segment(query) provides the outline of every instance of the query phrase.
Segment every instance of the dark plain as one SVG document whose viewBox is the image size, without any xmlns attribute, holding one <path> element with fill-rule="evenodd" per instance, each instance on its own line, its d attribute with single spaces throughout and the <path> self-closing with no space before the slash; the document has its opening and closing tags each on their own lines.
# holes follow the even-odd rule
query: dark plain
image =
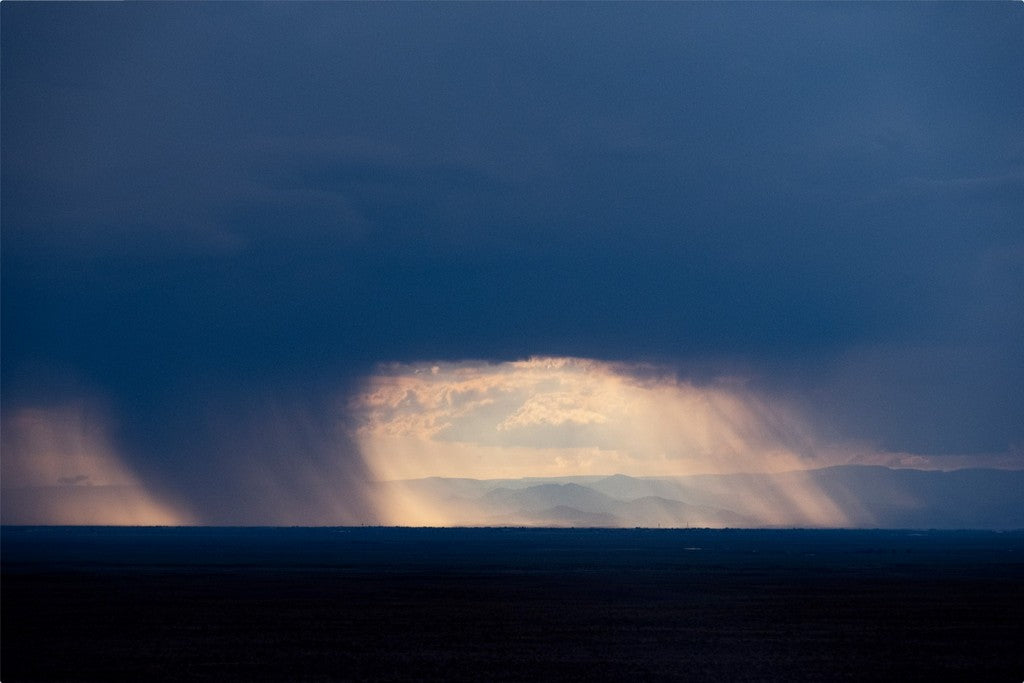
<svg viewBox="0 0 1024 683">
<path fill-rule="evenodd" d="M 652 680 L 733 681 L 944 680 L 1021 682 L 1024 670 L 1024 532 L 909 531 L 292 528 L 168 528 L 4 527 L 2 531 L 2 681 L 37 681 Z"/>
</svg>

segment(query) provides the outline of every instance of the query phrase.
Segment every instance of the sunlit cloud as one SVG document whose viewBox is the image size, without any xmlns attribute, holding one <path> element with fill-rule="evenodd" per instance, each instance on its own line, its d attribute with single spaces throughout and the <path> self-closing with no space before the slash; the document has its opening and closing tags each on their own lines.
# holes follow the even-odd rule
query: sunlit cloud
<svg viewBox="0 0 1024 683">
<path fill-rule="evenodd" d="M 699 387 L 651 367 L 566 358 L 537 358 L 526 361 L 495 364 L 390 365 L 380 368 L 350 406 L 360 422 L 356 434 L 373 473 L 383 479 L 441 476 L 495 477 L 611 474 L 618 473 L 652 476 L 801 469 L 814 464 L 813 442 L 805 424 L 782 403 L 771 404 L 736 383 Z"/>
<path fill-rule="evenodd" d="M 501 479 L 611 475 L 675 477 L 706 474 L 795 472 L 785 479 L 772 478 L 771 491 L 752 492 L 745 511 L 761 523 L 776 524 L 795 520 L 818 525 L 841 524 L 846 520 L 840 509 L 818 493 L 800 471 L 830 463 L 820 457 L 812 430 L 789 405 L 760 396 L 735 380 L 700 386 L 680 379 L 663 368 L 570 358 L 535 358 L 525 361 L 496 364 L 480 363 L 396 364 L 380 367 L 348 406 L 357 420 L 356 439 L 371 476 L 382 482 L 430 477 Z M 394 523 L 433 524 L 466 520 L 467 513 L 426 499 L 407 487 L 391 487 L 381 515 Z"/>
<path fill-rule="evenodd" d="M 188 511 L 151 493 L 119 455 L 111 442 L 105 417 L 101 411 L 82 401 L 56 407 L 18 409 L 3 419 L 2 434 L 3 456 L 0 460 L 0 480 L 3 488 L 2 515 L 4 524 L 124 525 L 179 525 L 194 521 Z"/>
</svg>

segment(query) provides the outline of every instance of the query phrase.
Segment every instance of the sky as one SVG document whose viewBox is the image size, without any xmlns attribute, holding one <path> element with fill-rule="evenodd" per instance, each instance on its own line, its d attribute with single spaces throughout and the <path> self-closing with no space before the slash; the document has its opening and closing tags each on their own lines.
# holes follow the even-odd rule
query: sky
<svg viewBox="0 0 1024 683">
<path fill-rule="evenodd" d="M 919 467 L 1024 466 L 1024 6 L 1020 3 L 384 3 L 4 3 L 0 7 L 2 482 L 5 520 L 123 523 L 352 523 L 377 519 L 367 482 L 398 476 L 523 476 L 771 471 L 856 462 Z"/>
</svg>

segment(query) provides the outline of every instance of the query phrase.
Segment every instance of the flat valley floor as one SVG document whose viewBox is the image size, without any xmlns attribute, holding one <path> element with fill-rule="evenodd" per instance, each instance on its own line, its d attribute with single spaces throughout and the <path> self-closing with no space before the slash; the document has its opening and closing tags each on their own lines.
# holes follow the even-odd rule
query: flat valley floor
<svg viewBox="0 0 1024 683">
<path fill-rule="evenodd" d="M 885 681 L 907 680 L 1024 681 L 1024 532 L 795 530 L 722 530 L 2 527 L 0 681 L 193 681 L 502 680 Z"/>
</svg>

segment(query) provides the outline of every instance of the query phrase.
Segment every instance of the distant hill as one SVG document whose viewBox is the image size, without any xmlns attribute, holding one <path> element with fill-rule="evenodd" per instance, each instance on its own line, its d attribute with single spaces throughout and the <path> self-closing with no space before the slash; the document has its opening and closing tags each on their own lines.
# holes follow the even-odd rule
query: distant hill
<svg viewBox="0 0 1024 683">
<path fill-rule="evenodd" d="M 490 490 L 481 498 L 481 502 L 490 508 L 511 511 L 531 512 L 559 506 L 593 512 L 603 512 L 614 506 L 617 501 L 588 487 L 573 483 L 563 484 L 552 483 L 535 485 L 520 489 L 511 489 L 503 487 Z"/>
<path fill-rule="evenodd" d="M 382 492 L 411 496 L 420 509 L 437 508 L 447 523 L 465 525 L 521 525 L 634 527 L 689 527 L 835 526 L 897 528 L 963 528 L 996 529 L 1024 528 L 1024 470 L 967 469 L 945 472 L 866 466 L 840 466 L 814 470 L 767 474 L 700 475 L 681 477 L 633 477 L 622 475 L 554 479 L 486 480 L 433 478 L 380 484 Z"/>
</svg>

